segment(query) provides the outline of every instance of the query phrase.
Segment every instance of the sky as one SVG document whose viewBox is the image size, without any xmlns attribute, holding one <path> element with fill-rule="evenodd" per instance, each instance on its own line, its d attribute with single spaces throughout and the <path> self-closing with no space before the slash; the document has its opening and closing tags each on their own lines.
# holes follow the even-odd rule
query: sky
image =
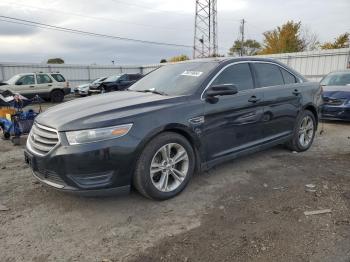
<svg viewBox="0 0 350 262">
<path fill-rule="evenodd" d="M 6 16 L 96 33 L 150 41 L 164 42 L 189 46 L 193 46 L 195 0 L 101 0 L 97 1 L 75 0 L 0 0 L 0 16 Z M 64 59 L 66 64 L 111 64 L 113 60 L 117 64 L 147 64 L 158 63 L 160 59 L 182 54 L 192 57 L 192 47 L 159 46 L 90 36 L 86 36 L 16 24 L 9 23 L 0 18 L 0 62 L 17 62 L 40 63 L 45 62 L 48 58 L 59 57 Z M 350 31 L 350 20 L 349 16 L 350 0 L 244 0 L 218 0 L 218 31 L 219 53 L 226 54 L 239 34 L 239 23 L 243 17 L 246 21 L 245 32 L 247 38 L 255 39 L 259 41 L 263 40 L 262 33 L 273 29 L 289 20 L 300 21 L 309 31 L 317 34 L 321 42 L 331 41 L 340 34 Z"/>
</svg>

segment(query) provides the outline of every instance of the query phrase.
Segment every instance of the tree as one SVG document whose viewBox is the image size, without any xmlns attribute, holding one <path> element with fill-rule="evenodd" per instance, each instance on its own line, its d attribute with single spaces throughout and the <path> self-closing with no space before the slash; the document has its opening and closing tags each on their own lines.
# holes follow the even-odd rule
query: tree
<svg viewBox="0 0 350 262">
<path fill-rule="evenodd" d="M 318 35 L 314 32 L 312 32 L 308 26 L 303 26 L 302 29 L 302 39 L 304 43 L 305 49 L 305 51 L 312 51 L 316 50 L 320 48 L 320 43 Z"/>
<path fill-rule="evenodd" d="M 243 50 L 243 55 L 247 55 L 249 56 L 256 55 L 261 48 L 261 44 L 255 40 L 251 39 L 246 39 L 248 40 L 244 41 Z M 239 55 L 241 54 L 242 46 L 242 41 L 240 40 L 236 40 L 233 45 L 229 50 L 229 53 L 228 53 L 230 56 Z"/>
<path fill-rule="evenodd" d="M 51 58 L 47 60 L 47 64 L 64 64 L 64 60 L 61 58 Z"/>
<path fill-rule="evenodd" d="M 321 45 L 321 49 L 332 49 L 345 48 L 349 47 L 349 43 L 350 39 L 349 40 L 350 34 L 346 32 L 347 33 L 342 34 L 336 38 L 334 42 L 325 42 L 325 43 Z"/>
<path fill-rule="evenodd" d="M 167 60 L 163 58 L 163 59 L 160 60 L 160 63 L 167 63 Z"/>
<path fill-rule="evenodd" d="M 263 33 L 264 37 L 264 44 L 263 49 L 258 54 L 272 54 L 277 53 L 298 52 L 306 50 L 305 42 L 301 35 L 301 22 L 294 23 L 293 21 L 289 21 L 281 26 L 279 26 L 273 30 Z"/>
<path fill-rule="evenodd" d="M 189 60 L 189 57 L 186 55 L 178 55 L 180 56 L 175 56 L 169 59 L 169 62 L 177 62 Z"/>
</svg>

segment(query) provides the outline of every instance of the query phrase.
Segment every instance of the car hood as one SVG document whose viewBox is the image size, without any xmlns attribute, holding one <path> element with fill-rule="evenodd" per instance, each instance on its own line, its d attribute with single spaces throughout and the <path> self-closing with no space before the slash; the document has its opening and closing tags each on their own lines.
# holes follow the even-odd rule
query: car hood
<svg viewBox="0 0 350 262">
<path fill-rule="evenodd" d="M 350 86 L 324 86 L 323 89 L 323 97 L 326 97 L 338 99 L 350 99 Z"/>
<path fill-rule="evenodd" d="M 80 85 L 76 88 L 80 89 L 84 89 L 88 88 L 90 84 L 83 84 L 81 85 Z"/>
<path fill-rule="evenodd" d="M 68 131 L 110 126 L 128 123 L 135 117 L 145 114 L 151 111 L 160 110 L 171 106 L 175 103 L 179 102 L 179 97 L 169 96 L 162 96 L 157 94 L 126 91 L 120 91 L 116 92 L 84 98 L 77 99 L 52 107 L 37 117 L 36 120 L 39 124 L 53 128 L 59 131 Z M 184 100 L 182 96 L 180 100 Z"/>
</svg>

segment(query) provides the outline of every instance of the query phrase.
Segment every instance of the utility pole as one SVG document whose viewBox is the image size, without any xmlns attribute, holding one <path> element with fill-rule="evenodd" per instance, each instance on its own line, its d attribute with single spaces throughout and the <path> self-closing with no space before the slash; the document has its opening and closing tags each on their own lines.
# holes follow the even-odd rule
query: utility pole
<svg viewBox="0 0 350 262">
<path fill-rule="evenodd" d="M 218 54 L 217 26 L 217 0 L 196 0 L 195 19 L 195 26 L 193 52 L 193 58 L 201 58 L 214 56 Z"/>
<path fill-rule="evenodd" d="M 244 29 L 245 24 L 245 20 L 243 18 L 241 21 L 240 31 L 241 35 L 241 56 L 245 55 L 244 54 L 244 49 L 245 33 L 245 27 Z"/>
</svg>

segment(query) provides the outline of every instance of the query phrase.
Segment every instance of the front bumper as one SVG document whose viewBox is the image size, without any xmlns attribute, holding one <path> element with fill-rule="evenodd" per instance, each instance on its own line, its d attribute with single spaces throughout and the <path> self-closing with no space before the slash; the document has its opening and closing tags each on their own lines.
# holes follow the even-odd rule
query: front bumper
<svg viewBox="0 0 350 262">
<path fill-rule="evenodd" d="M 74 89 L 74 95 L 77 96 L 86 96 L 90 93 L 89 92 L 87 89 L 86 91 L 84 90 Z"/>
<path fill-rule="evenodd" d="M 31 167 L 34 177 L 41 182 L 58 190 L 92 196 L 128 193 L 129 191 L 135 164 L 135 159 L 138 142 L 135 138 L 125 136 L 114 140 L 100 142 L 82 145 L 76 145 L 72 146 L 60 144 L 56 146 L 47 154 L 43 156 L 37 155 L 27 148 L 24 153 L 26 162 Z"/>
<path fill-rule="evenodd" d="M 71 93 L 71 88 L 67 87 L 62 89 L 64 90 L 63 91 L 65 95 L 67 95 Z"/>
<path fill-rule="evenodd" d="M 101 90 L 99 89 L 91 89 L 90 88 L 89 93 L 101 93 Z"/>
<path fill-rule="evenodd" d="M 350 121 L 350 106 L 344 105 L 339 106 L 323 105 L 322 108 L 321 118 L 324 119 L 337 120 Z"/>
</svg>

